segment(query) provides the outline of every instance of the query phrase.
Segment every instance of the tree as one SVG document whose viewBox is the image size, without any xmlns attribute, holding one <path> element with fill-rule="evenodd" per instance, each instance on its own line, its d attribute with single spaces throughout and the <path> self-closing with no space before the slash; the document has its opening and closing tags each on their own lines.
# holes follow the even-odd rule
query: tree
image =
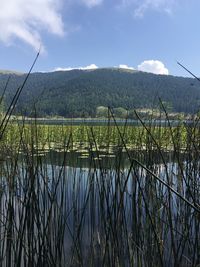
<svg viewBox="0 0 200 267">
<path fill-rule="evenodd" d="M 108 115 L 108 108 L 104 106 L 98 106 L 96 109 L 96 116 L 99 117 L 107 117 Z"/>
</svg>

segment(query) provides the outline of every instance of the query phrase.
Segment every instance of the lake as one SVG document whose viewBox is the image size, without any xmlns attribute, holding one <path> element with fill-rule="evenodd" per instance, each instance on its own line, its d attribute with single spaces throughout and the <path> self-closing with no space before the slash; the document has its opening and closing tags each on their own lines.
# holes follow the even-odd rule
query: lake
<svg viewBox="0 0 200 267">
<path fill-rule="evenodd" d="M 200 169 L 199 158 L 187 153 L 163 152 L 163 162 L 159 151 L 146 151 L 136 150 L 130 151 L 131 158 L 137 158 L 147 169 L 143 168 L 129 158 L 122 148 L 116 147 L 112 152 L 103 150 L 74 151 L 58 152 L 54 151 L 41 153 L 34 153 L 30 152 L 19 154 L 17 160 L 9 159 L 1 164 L 1 213 L 0 218 L 1 234 L 0 253 L 2 266 L 179 266 L 195 266 L 199 260 L 199 213 L 155 178 L 151 172 L 164 181 L 185 198 L 198 208 L 200 192 L 199 174 Z"/>
</svg>

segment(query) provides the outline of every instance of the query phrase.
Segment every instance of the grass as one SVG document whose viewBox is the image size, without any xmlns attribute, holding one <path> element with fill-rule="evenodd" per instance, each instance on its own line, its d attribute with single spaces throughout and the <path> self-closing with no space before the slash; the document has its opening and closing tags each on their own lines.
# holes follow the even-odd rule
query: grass
<svg viewBox="0 0 200 267">
<path fill-rule="evenodd" d="M 34 132 L 37 128 L 37 141 L 39 144 L 41 149 L 46 147 L 47 149 L 52 146 L 54 148 L 61 146 L 62 148 L 65 138 L 71 134 L 72 136 L 71 143 L 76 150 L 79 147 L 89 146 L 89 139 L 88 132 L 89 126 L 81 125 L 77 126 L 71 125 L 66 126 L 64 125 L 38 125 L 35 127 L 34 121 L 32 124 L 17 124 L 13 123 L 9 125 L 6 130 L 6 135 L 2 144 L 6 143 L 11 146 L 19 144 L 20 140 L 21 131 L 23 131 L 23 137 L 26 142 L 30 144 L 35 135 Z M 172 138 L 174 138 L 174 142 L 178 142 L 179 149 L 185 149 L 187 145 L 187 140 L 189 132 L 189 126 L 180 122 L 180 124 L 174 127 L 163 127 L 159 125 L 148 125 L 145 129 L 144 125 L 135 127 L 126 125 L 123 138 L 126 144 L 130 149 L 135 149 L 137 148 L 146 149 L 146 144 L 152 144 L 152 149 L 156 148 L 155 142 L 152 143 L 152 135 L 163 151 L 164 150 L 174 150 L 174 144 Z M 116 126 L 92 126 L 93 131 L 98 147 L 105 147 L 109 144 L 111 146 L 118 146 L 120 142 L 120 137 L 119 132 Z M 197 126 L 194 133 L 198 139 L 198 129 Z M 124 126 L 118 126 L 121 132 L 124 130 Z M 149 133 L 147 129 L 151 129 Z"/>
<path fill-rule="evenodd" d="M 199 232 L 200 209 L 199 205 L 200 193 L 199 173 L 200 169 L 199 154 L 200 139 L 199 124 L 196 120 L 191 124 L 180 122 L 176 127 L 172 127 L 166 113 L 166 127 L 149 122 L 147 126 L 138 116 L 141 126 L 111 126 L 109 120 L 107 126 L 52 126 L 38 125 L 36 119 L 31 125 L 11 123 L 7 126 L 0 145 L 2 160 L 0 167 L 0 258 L 1 266 L 196 266 L 200 263 L 199 253 L 200 249 Z M 110 109 L 110 120 L 116 121 Z"/>
</svg>

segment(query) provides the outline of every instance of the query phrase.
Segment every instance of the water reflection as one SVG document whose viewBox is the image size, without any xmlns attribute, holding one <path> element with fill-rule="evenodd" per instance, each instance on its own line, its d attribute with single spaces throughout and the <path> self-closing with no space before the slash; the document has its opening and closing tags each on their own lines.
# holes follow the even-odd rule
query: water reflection
<svg viewBox="0 0 200 267">
<path fill-rule="evenodd" d="M 0 224 L 2 230 L 1 239 L 5 241 L 0 245 L 2 259 L 1 266 L 125 266 L 195 266 L 198 262 L 198 252 L 200 248 L 200 242 L 198 238 L 200 232 L 198 216 L 191 207 L 175 196 L 145 170 L 139 166 L 131 163 L 123 149 L 113 148 L 112 153 L 102 150 L 96 151 L 87 149 L 81 151 L 57 152 L 53 150 L 46 154 L 36 153 L 34 157 L 21 155 L 20 161 L 10 161 L 1 166 L 6 188 L 2 189 Z M 138 159 L 157 175 L 190 201 L 197 201 L 200 195 L 199 161 L 189 161 L 189 155 L 183 153 L 178 156 L 172 152 L 162 152 L 165 163 L 161 158 L 159 151 L 130 151 L 131 156 Z M 13 263 L 9 265 L 7 261 L 8 255 Z"/>
<path fill-rule="evenodd" d="M 121 149 L 116 149 L 111 153 L 105 153 L 105 151 L 97 150 L 99 151 L 92 151 L 88 150 L 83 152 L 76 151 L 64 152 L 59 152 L 52 150 L 48 153 L 42 156 L 46 163 L 55 165 L 60 166 L 64 165 L 77 168 L 89 168 L 93 167 L 106 169 L 110 169 L 115 168 L 118 166 L 125 169 L 129 168 L 131 163 L 128 157 L 126 152 Z M 164 163 L 160 155 L 160 152 L 155 150 L 147 153 L 146 151 L 142 150 L 134 150 L 129 152 L 131 158 L 139 159 L 142 163 L 149 164 L 159 164 Z M 162 155 L 166 163 L 177 161 L 176 156 L 173 152 L 166 152 L 162 151 Z M 179 155 L 179 158 L 182 162 L 186 158 L 186 154 Z"/>
</svg>

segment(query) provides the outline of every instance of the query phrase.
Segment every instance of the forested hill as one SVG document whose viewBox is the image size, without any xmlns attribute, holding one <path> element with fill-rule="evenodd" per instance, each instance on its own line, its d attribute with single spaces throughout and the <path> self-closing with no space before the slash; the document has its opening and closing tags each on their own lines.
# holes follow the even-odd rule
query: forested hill
<svg viewBox="0 0 200 267">
<path fill-rule="evenodd" d="M 101 106 L 105 107 L 110 106 L 114 108 L 122 108 L 132 110 L 136 108 L 158 108 L 158 97 L 160 97 L 170 111 L 189 113 L 196 113 L 200 107 L 200 82 L 191 78 L 187 78 L 159 75 L 135 71 L 131 71 L 114 68 L 87 70 L 81 70 L 61 71 L 45 73 L 35 73 L 31 74 L 21 95 L 19 101 L 15 110 L 15 114 L 24 113 L 29 116 L 35 105 L 38 116 L 56 115 L 68 117 L 95 116 Z M 9 104 L 16 90 L 22 83 L 26 74 L 14 73 L 0 71 L 0 92 L 2 93 L 9 75 L 11 77 L 5 94 L 4 103 L 5 106 Z"/>
</svg>

